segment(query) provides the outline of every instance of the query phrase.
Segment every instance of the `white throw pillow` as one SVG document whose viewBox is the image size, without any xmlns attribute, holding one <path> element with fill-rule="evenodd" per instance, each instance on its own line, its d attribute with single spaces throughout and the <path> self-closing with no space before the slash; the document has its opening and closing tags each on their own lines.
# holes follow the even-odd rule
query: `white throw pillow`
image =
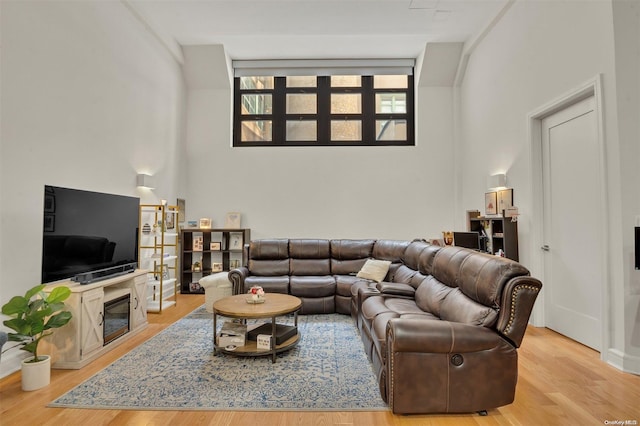
<svg viewBox="0 0 640 426">
<path fill-rule="evenodd" d="M 373 259 L 368 259 L 359 272 L 356 277 L 368 279 L 378 282 L 383 281 L 387 274 L 391 263 L 390 261 L 379 260 Z"/>
</svg>

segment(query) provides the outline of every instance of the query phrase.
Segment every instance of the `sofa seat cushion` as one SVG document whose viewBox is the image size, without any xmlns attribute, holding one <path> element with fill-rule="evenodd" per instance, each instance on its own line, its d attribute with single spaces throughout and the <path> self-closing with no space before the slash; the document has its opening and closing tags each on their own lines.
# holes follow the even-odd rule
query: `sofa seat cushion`
<svg viewBox="0 0 640 426">
<path fill-rule="evenodd" d="M 278 293 L 289 294 L 289 276 L 284 276 L 248 276 L 244 282 L 244 289 L 241 291 L 245 293 L 248 292 L 251 287 L 256 286 L 261 286 L 266 293 Z"/>
<path fill-rule="evenodd" d="M 299 297 L 302 302 L 302 306 L 299 313 L 303 315 L 318 314 L 330 314 L 336 312 L 335 305 L 335 296 L 329 296 L 325 297 L 313 297 L 309 298 L 305 297 Z"/>
<path fill-rule="evenodd" d="M 290 276 L 290 294 L 297 297 L 314 298 L 326 297 L 335 295 L 336 285 L 336 279 L 332 276 L 329 275 L 325 276 Z"/>
<path fill-rule="evenodd" d="M 372 285 L 376 284 L 370 281 L 359 278 L 354 275 L 336 275 L 334 277 L 336 281 L 336 295 L 348 297 L 353 297 L 357 292 L 357 288 L 355 293 L 353 293 L 353 285 L 361 285 L 357 283 L 366 283 L 366 285 Z"/>
<path fill-rule="evenodd" d="M 422 310 L 418 307 L 413 299 L 397 298 L 392 297 L 390 298 L 384 298 L 384 303 L 387 308 L 401 316 L 408 314 L 426 314 L 426 312 Z"/>
<path fill-rule="evenodd" d="M 351 285 L 350 291 L 353 298 L 357 298 L 360 289 L 368 290 L 378 292 L 376 287 L 377 283 L 373 281 L 367 280 L 359 279 Z"/>
</svg>

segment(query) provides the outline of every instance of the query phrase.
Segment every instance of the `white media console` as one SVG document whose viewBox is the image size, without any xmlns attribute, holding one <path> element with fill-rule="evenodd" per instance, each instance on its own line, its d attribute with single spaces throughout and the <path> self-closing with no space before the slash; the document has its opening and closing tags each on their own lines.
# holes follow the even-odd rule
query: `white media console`
<svg viewBox="0 0 640 426">
<path fill-rule="evenodd" d="M 45 287 L 45 293 L 58 286 L 68 286 L 72 294 L 65 302 L 67 308 L 72 314 L 72 318 L 68 324 L 61 328 L 54 330 L 53 334 L 45 339 L 42 352 L 52 355 L 52 368 L 71 369 L 80 369 L 103 354 L 122 344 L 147 327 L 147 300 L 146 295 L 147 271 L 137 269 L 133 272 L 84 285 L 71 281 L 58 282 Z M 109 325 L 109 321 L 117 327 L 121 327 L 123 320 L 127 318 L 127 312 L 122 309 L 127 305 L 124 301 L 118 306 L 113 306 L 113 301 L 127 299 L 128 294 L 128 330 L 120 331 L 105 344 L 105 331 L 114 327 Z"/>
</svg>

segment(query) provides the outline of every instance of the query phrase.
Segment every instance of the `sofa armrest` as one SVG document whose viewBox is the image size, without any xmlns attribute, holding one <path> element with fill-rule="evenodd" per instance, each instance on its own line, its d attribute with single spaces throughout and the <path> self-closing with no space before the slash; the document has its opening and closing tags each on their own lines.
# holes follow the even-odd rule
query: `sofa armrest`
<svg viewBox="0 0 640 426">
<path fill-rule="evenodd" d="M 240 294 L 244 286 L 244 282 L 247 276 L 248 277 L 250 273 L 247 267 L 243 266 L 229 271 L 228 276 L 229 280 L 232 284 L 232 294 L 235 295 Z"/>
<path fill-rule="evenodd" d="M 386 336 L 388 349 L 392 352 L 441 353 L 465 353 L 482 351 L 494 348 L 505 341 L 498 333 L 491 329 L 478 326 L 446 321 L 396 318 L 389 321 L 387 325 Z"/>
<path fill-rule="evenodd" d="M 377 283 L 376 287 L 378 291 L 384 295 L 392 295 L 413 298 L 415 294 L 415 289 L 411 286 L 407 284 L 401 283 L 395 283 L 382 281 L 382 282 Z"/>
<path fill-rule="evenodd" d="M 523 339 L 529 320 L 535 301 L 542 287 L 542 283 L 537 279 L 527 276 L 514 278 L 506 284 L 502 293 L 501 309 L 496 325 L 496 329 L 508 339 L 517 347 L 519 347 Z"/>
<path fill-rule="evenodd" d="M 434 413 L 465 413 L 490 409 L 513 403 L 517 378 L 517 349 L 506 339 L 493 329 L 449 321 L 396 318 L 388 322 L 386 332 L 386 366 L 382 373 L 381 394 L 386 397 L 393 414 Z"/>
</svg>

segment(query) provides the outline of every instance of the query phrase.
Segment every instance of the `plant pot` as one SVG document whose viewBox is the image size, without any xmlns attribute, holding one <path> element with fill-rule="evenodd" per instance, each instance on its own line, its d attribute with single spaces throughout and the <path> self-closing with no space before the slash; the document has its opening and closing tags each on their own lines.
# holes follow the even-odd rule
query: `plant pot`
<svg viewBox="0 0 640 426">
<path fill-rule="evenodd" d="M 41 361 L 35 362 L 28 362 L 34 358 L 33 356 L 22 361 L 22 390 L 27 391 L 33 391 L 49 385 L 50 381 L 51 365 L 51 359 L 49 355 L 40 355 Z"/>
</svg>

